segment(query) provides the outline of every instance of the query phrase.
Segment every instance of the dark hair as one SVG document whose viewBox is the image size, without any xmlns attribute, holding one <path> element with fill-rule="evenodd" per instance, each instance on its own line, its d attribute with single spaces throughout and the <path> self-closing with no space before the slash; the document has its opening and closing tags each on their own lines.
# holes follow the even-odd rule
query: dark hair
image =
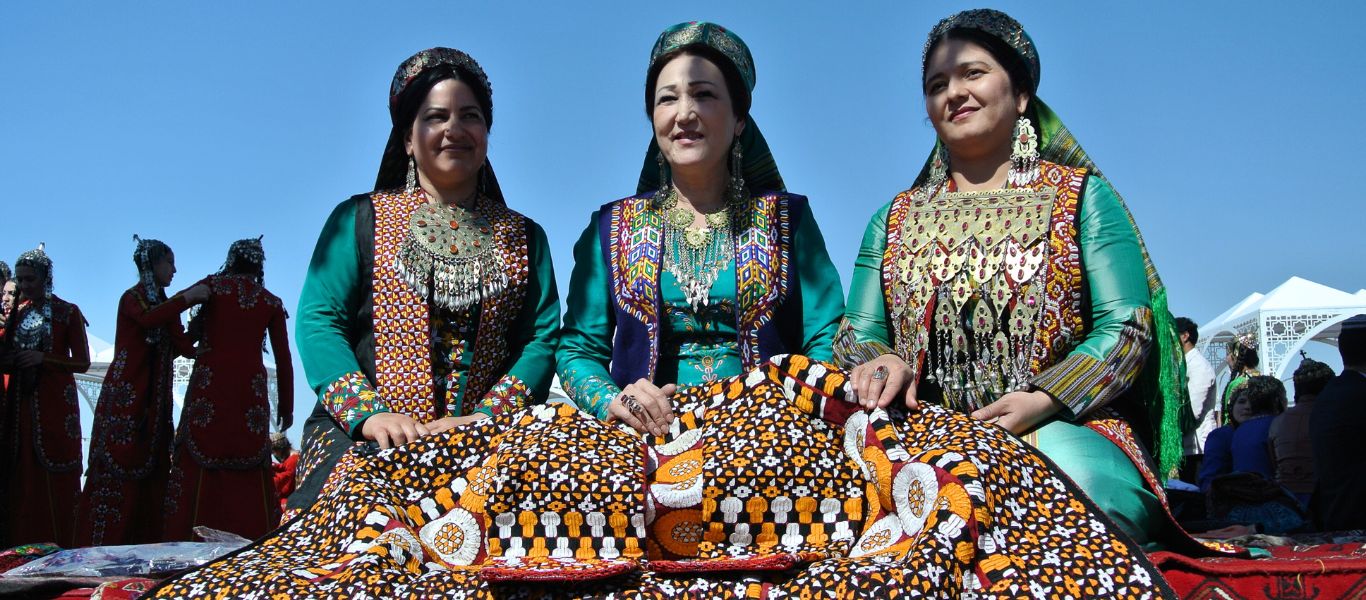
<svg viewBox="0 0 1366 600">
<path fill-rule="evenodd" d="M 263 262 L 253 261 L 244 256 L 232 256 L 224 267 L 224 272 L 228 274 L 239 275 L 250 275 L 260 277 L 264 275 L 264 267 Z"/>
<path fill-rule="evenodd" d="M 1344 366 L 1350 366 L 1359 367 L 1366 364 L 1366 329 L 1344 327 L 1338 337 L 1338 347 Z"/>
<path fill-rule="evenodd" d="M 688 55 L 703 58 L 717 67 L 722 73 L 736 118 L 741 121 L 747 119 L 752 100 L 750 92 L 737 67 L 721 52 L 704 44 L 691 44 L 667 52 L 654 61 L 647 74 L 645 85 L 645 112 L 648 117 L 652 116 L 656 95 L 656 84 L 658 77 L 664 66 L 679 56 Z"/>
<path fill-rule="evenodd" d="M 1239 373 L 1247 369 L 1255 369 L 1259 364 L 1258 350 L 1242 345 L 1236 337 L 1228 343 L 1226 348 L 1228 353 L 1234 357 L 1234 363 L 1231 368 L 1235 373 Z"/>
<path fill-rule="evenodd" d="M 1248 402 L 1249 409 L 1254 416 L 1274 415 L 1284 411 L 1286 403 L 1286 392 L 1283 384 L 1273 376 L 1253 376 L 1235 390 L 1232 399 L 1234 404 L 1245 398 Z"/>
<path fill-rule="evenodd" d="M 1197 343 L 1199 338 L 1198 327 L 1194 321 L 1186 317 L 1179 317 L 1175 319 L 1175 324 L 1178 334 L 1187 334 L 1189 342 L 1193 344 Z"/>
<path fill-rule="evenodd" d="M 409 131 L 420 107 L 433 87 L 442 81 L 452 79 L 465 82 L 472 91 L 484 117 L 487 127 L 491 130 L 493 117 L 491 97 L 478 78 L 465 70 L 448 64 L 442 64 L 426 70 L 412 79 L 400 94 L 394 115 L 394 126 L 406 135 Z"/>
<path fill-rule="evenodd" d="M 1306 357 L 1292 375 L 1296 399 L 1307 394 L 1316 396 L 1335 375 L 1331 368 L 1323 363 Z"/>
<path fill-rule="evenodd" d="M 1036 85 L 1024 60 L 1016 51 L 999 38 L 979 30 L 959 28 L 951 30 L 932 43 L 925 51 L 925 62 L 922 66 L 922 93 L 928 80 L 928 61 L 939 44 L 947 39 L 972 42 L 984 48 L 1006 71 L 1013 90 L 1016 94 L 1029 93 L 1032 102 Z"/>
<path fill-rule="evenodd" d="M 11 279 L 13 274 L 9 265 L 4 261 L 0 260 L 0 285 L 1 285 Z"/>
</svg>

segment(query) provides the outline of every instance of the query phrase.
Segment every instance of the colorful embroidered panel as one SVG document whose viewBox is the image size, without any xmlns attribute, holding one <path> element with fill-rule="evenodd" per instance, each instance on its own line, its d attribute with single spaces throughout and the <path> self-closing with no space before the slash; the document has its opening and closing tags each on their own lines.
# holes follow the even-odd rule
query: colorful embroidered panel
<svg viewBox="0 0 1366 600">
<path fill-rule="evenodd" d="M 741 224 L 735 236 L 735 265 L 738 312 L 737 327 L 742 360 L 746 369 L 754 368 L 760 362 L 759 329 L 771 320 L 789 290 L 792 230 L 788 195 L 775 193 L 751 198 L 742 211 Z M 652 196 L 626 198 L 613 204 L 608 215 L 611 239 L 609 267 L 614 299 L 621 309 L 644 324 L 649 334 L 651 355 L 648 372 L 650 379 L 655 374 L 659 352 L 661 315 L 659 293 L 659 282 L 662 253 L 662 218 L 659 210 L 652 209 Z"/>
<path fill-rule="evenodd" d="M 489 392 L 482 398 L 477 408 L 470 412 L 483 412 L 491 416 L 499 415 L 521 409 L 529 403 L 531 398 L 531 390 L 523 381 L 514 375 L 509 374 L 504 376 L 490 388 Z"/>
<path fill-rule="evenodd" d="M 390 408 L 383 398 L 375 391 L 364 374 L 357 370 L 343 375 L 328 385 L 320 396 L 320 402 L 341 426 L 346 429 L 348 435 L 354 435 L 354 429 L 370 416 L 382 412 L 390 412 Z"/>
<path fill-rule="evenodd" d="M 941 384 L 949 406 L 965 412 L 979 408 L 1005 392 L 1021 388 L 1028 378 L 1063 357 L 1081 328 L 1082 279 L 1076 220 L 1085 171 L 1043 162 L 1039 181 L 1029 188 L 970 193 L 939 192 L 921 195 L 914 189 L 898 195 L 888 213 L 887 244 L 883 260 L 883 286 L 896 349 L 925 377 Z"/>
<path fill-rule="evenodd" d="M 391 191 L 372 194 L 375 222 L 373 288 L 376 388 L 390 410 L 410 415 L 423 423 L 435 419 L 444 408 L 435 400 L 431 356 L 430 307 L 401 277 L 396 266 L 405 237 L 412 234 L 408 225 L 412 212 L 426 201 L 423 195 Z M 510 353 L 505 334 L 522 306 L 529 273 L 526 225 L 524 217 L 499 203 L 481 197 L 475 209 L 491 223 L 494 239 L 508 283 L 504 293 L 483 299 L 468 383 L 470 392 L 487 390 L 502 373 L 495 372 L 503 366 Z M 481 393 L 465 394 L 466 414 L 481 402 Z"/>
<path fill-rule="evenodd" d="M 623 199 L 614 204 L 608 217 L 611 238 L 609 268 L 614 300 L 621 309 L 644 324 L 648 333 L 651 354 L 648 359 L 647 378 L 653 378 L 657 365 L 660 338 L 659 283 L 662 260 L 662 217 L 660 212 L 652 209 L 650 196 Z"/>
<path fill-rule="evenodd" d="M 788 197 L 781 193 L 751 198 L 744 215 L 748 220 L 737 234 L 735 263 L 737 280 L 738 324 L 742 362 L 746 369 L 755 368 L 760 361 L 758 330 L 772 319 L 788 291 L 792 236 Z"/>
</svg>

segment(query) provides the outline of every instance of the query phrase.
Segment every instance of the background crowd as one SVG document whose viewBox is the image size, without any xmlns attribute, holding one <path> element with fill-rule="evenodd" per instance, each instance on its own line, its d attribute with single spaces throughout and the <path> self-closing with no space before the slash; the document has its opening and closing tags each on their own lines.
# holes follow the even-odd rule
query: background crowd
<svg viewBox="0 0 1366 600">
<path fill-rule="evenodd" d="M 0 500 L 3 504 L 0 546 L 50 542 L 64 546 L 118 545 L 195 539 L 193 528 L 200 525 L 255 538 L 278 524 L 283 495 L 293 487 L 288 440 L 278 431 L 272 439 L 265 366 L 260 359 L 268 335 L 280 384 L 277 430 L 287 430 L 292 419 L 292 368 L 283 305 L 264 286 L 264 251 L 258 238 L 233 243 L 221 270 L 170 296 L 166 291 L 176 273 L 175 254 L 164 242 L 134 237 L 138 281 L 118 298 L 115 353 L 100 389 L 91 432 L 82 431 L 75 375 L 91 367 L 82 309 L 55 294 L 58 270 L 42 246 L 19 255 L 12 269 L 0 262 L 5 301 L 0 308 L 0 369 L 4 374 L 0 410 Z M 172 427 L 172 361 L 179 356 L 195 359 L 178 427 Z M 88 456 L 81 456 L 83 435 L 90 439 Z M 187 332 L 180 314 L 192 311 Z"/>
<path fill-rule="evenodd" d="M 1189 318 L 1176 321 L 1186 353 L 1189 394 L 1197 426 L 1187 437 L 1181 479 L 1198 486 L 1199 498 L 1183 515 L 1193 529 L 1201 531 L 1234 524 L 1253 525 L 1258 531 L 1279 534 L 1318 530 L 1332 531 L 1366 529 L 1366 474 L 1358 458 L 1365 447 L 1360 433 L 1366 408 L 1366 314 L 1343 321 L 1337 343 L 1344 367 L 1340 374 L 1324 363 L 1304 356 L 1294 375 L 1289 393 L 1282 381 L 1259 373 L 1258 340 L 1251 334 L 1239 335 L 1227 343 L 1225 358 L 1231 376 L 1221 390 L 1217 388 L 1212 365 L 1194 348 L 1199 339 L 1198 327 Z"/>
</svg>

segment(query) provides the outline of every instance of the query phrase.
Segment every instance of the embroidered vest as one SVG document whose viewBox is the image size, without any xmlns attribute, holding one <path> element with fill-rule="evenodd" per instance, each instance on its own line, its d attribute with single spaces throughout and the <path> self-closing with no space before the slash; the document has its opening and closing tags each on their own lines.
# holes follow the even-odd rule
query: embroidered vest
<svg viewBox="0 0 1366 600">
<path fill-rule="evenodd" d="M 653 379 L 657 371 L 663 313 L 659 286 L 663 253 L 662 215 L 651 207 L 652 194 L 644 194 L 609 203 L 600 208 L 598 224 L 603 257 L 608 266 L 615 317 L 615 333 L 611 370 L 614 382 L 621 387 L 640 378 Z M 792 240 L 806 197 L 783 193 L 768 193 L 753 196 L 744 208 L 742 222 L 734 237 L 738 342 L 744 369 L 752 369 L 770 356 L 788 351 L 774 320 L 795 281 L 791 266 Z"/>
<path fill-rule="evenodd" d="M 358 196 L 357 225 L 358 246 L 362 254 L 362 270 L 370 270 L 369 284 L 358 320 L 371 326 L 358 340 L 356 352 L 362 368 L 393 411 L 411 415 L 420 422 L 429 422 L 447 411 L 435 396 L 431 351 L 430 304 L 400 277 L 395 263 L 408 230 L 411 213 L 426 200 L 394 190 Z M 507 335 L 524 303 L 529 273 L 528 224 L 524 216 L 497 202 L 484 200 L 478 209 L 491 224 L 494 243 L 502 256 L 501 265 L 508 282 L 503 292 L 483 299 L 479 308 L 477 331 L 471 347 L 474 354 L 466 381 L 466 408 L 478 402 L 502 376 L 511 353 Z"/>
<path fill-rule="evenodd" d="M 947 403 L 959 409 L 974 409 L 1024 384 L 1028 378 L 1060 360 L 1080 340 L 1083 329 L 1083 278 L 1078 239 L 1078 207 L 1088 172 L 1043 161 L 1039 180 L 1030 187 L 986 192 L 922 194 L 915 188 L 896 196 L 889 211 L 882 269 L 884 297 L 897 353 L 906 358 L 918 374 L 941 384 Z"/>
</svg>

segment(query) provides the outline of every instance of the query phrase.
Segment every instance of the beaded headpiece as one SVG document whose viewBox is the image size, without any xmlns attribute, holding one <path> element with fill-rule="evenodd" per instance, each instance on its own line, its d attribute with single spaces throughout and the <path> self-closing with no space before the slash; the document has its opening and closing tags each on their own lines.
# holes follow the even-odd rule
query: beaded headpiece
<svg viewBox="0 0 1366 600">
<path fill-rule="evenodd" d="M 395 119 L 400 96 L 409 83 L 424 71 L 437 66 L 448 65 L 467 72 L 475 76 L 490 100 L 490 114 L 484 115 L 487 123 L 492 126 L 492 88 L 487 76 L 479 64 L 467 54 L 455 49 L 439 47 L 421 51 L 404 61 L 397 70 L 392 80 L 389 101 L 391 114 Z"/>
<path fill-rule="evenodd" d="M 1258 350 L 1258 340 L 1256 334 L 1251 332 L 1235 335 L 1228 343 L 1228 350 L 1231 351 L 1237 349 L 1254 352 Z"/>
<path fill-rule="evenodd" d="M 977 30 L 999 39 L 1015 51 L 1025 63 L 1031 78 L 1030 92 L 1036 91 L 1040 80 L 1041 65 L 1037 50 L 1032 40 L 1020 23 L 1006 13 L 991 9 L 974 9 L 960 12 L 943 19 L 931 30 L 922 52 L 922 68 L 927 65 L 930 49 L 950 31 L 965 29 Z"/>
<path fill-rule="evenodd" d="M 670 27 L 660 34 L 651 52 L 650 59 L 650 68 L 654 67 L 657 60 L 663 55 L 680 48 L 693 45 L 704 45 L 721 53 L 734 65 L 750 92 L 754 90 L 756 82 L 756 76 L 753 58 L 746 44 L 734 33 L 719 25 L 707 22 L 692 21 L 678 24 Z"/>
<path fill-rule="evenodd" d="M 263 235 L 256 238 L 248 238 L 235 241 L 231 244 L 225 261 L 217 273 L 221 275 L 232 273 L 244 265 L 251 265 L 259 268 L 256 279 L 257 283 L 263 284 L 264 276 L 264 265 L 265 257 L 262 243 Z"/>
</svg>

